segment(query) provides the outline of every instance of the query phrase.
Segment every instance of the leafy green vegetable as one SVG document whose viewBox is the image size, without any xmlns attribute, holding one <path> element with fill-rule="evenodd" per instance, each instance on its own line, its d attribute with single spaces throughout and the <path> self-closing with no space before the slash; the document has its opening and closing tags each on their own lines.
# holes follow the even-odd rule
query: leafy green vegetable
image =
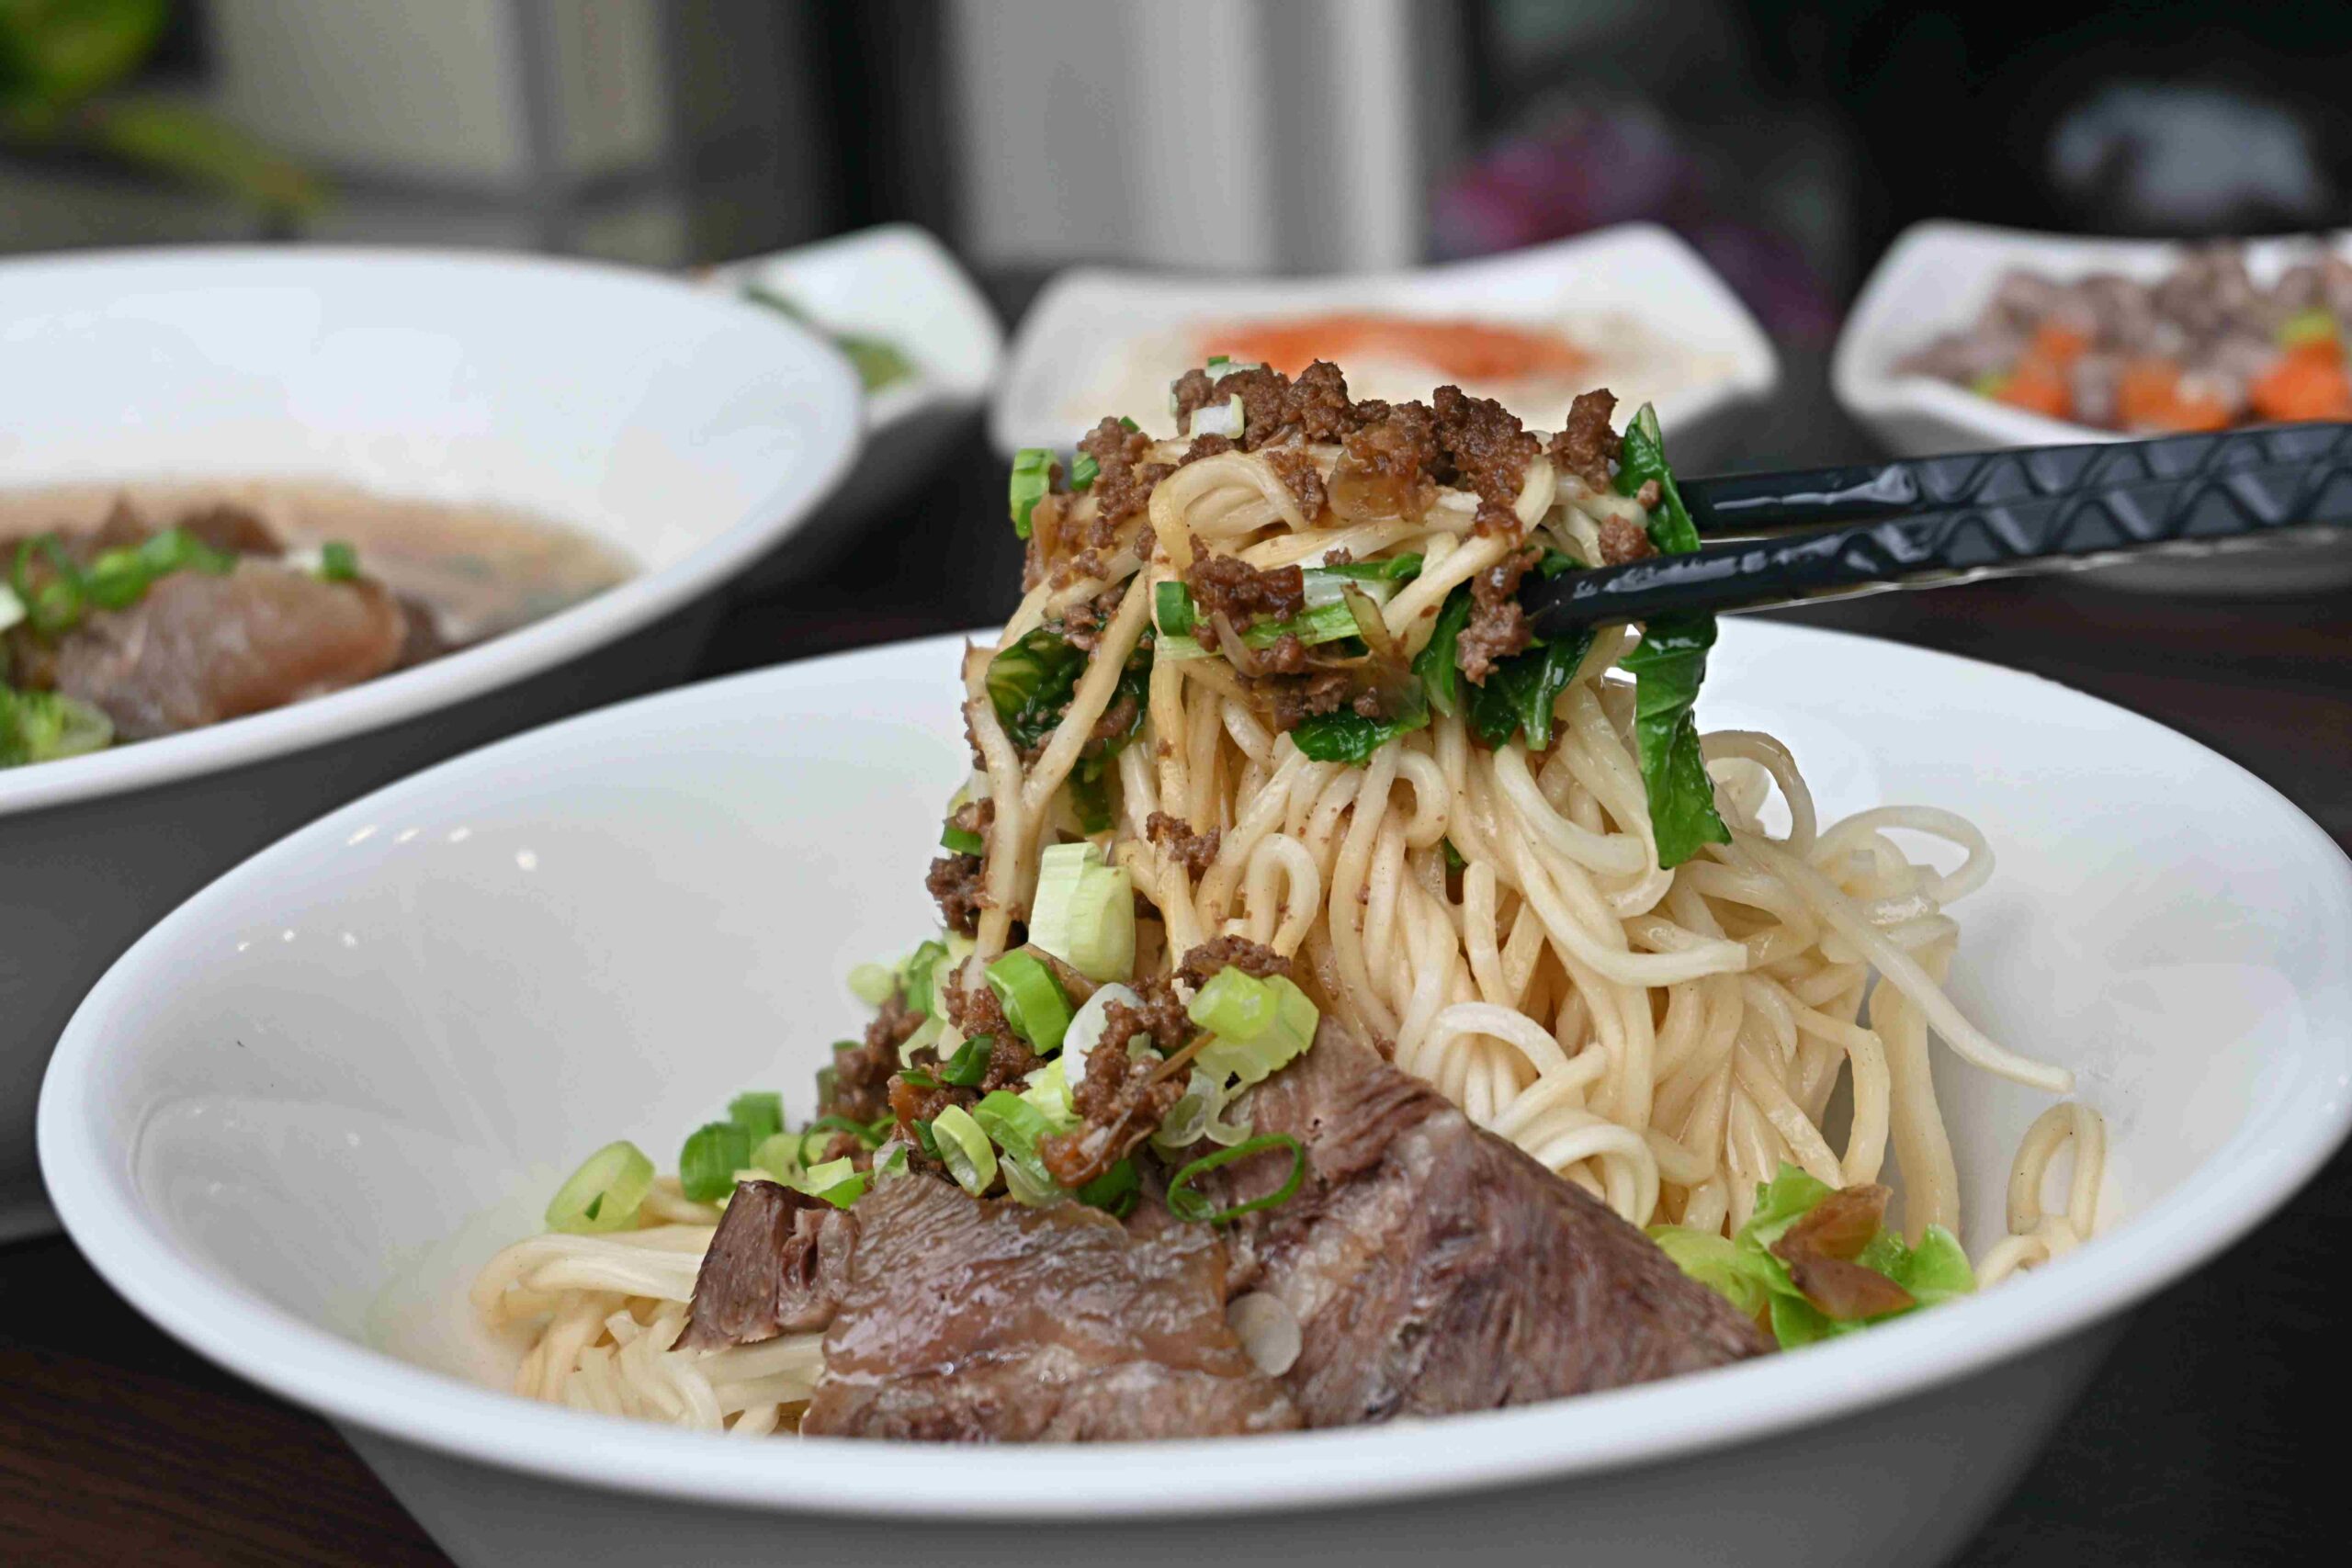
<svg viewBox="0 0 2352 1568">
<path fill-rule="evenodd" d="M 1713 781 L 1707 773 L 1692 710 L 1716 631 L 1711 614 L 1656 617 L 1645 626 L 1642 643 L 1622 663 L 1636 679 L 1636 738 L 1660 864 L 1670 868 L 1685 862 L 1707 842 L 1729 842 L 1731 837 L 1714 806 Z"/>
<path fill-rule="evenodd" d="M 1730 834 L 1714 807 L 1713 788 L 1702 755 L 1693 709 L 1716 628 L 1711 614 L 1658 617 L 1645 625 L 1642 644 L 1623 663 L 1636 677 L 1636 739 L 1660 863 L 1668 868 L 1684 863 L 1705 843 L 1730 841 Z M 1621 450 L 1617 489 L 1632 496 L 1646 482 L 1657 482 L 1660 501 L 1646 521 L 1650 538 L 1662 554 L 1690 553 L 1699 548 L 1699 536 L 1666 460 L 1656 411 L 1646 403 L 1628 423 Z"/>
<path fill-rule="evenodd" d="M 1106 1211 L 1117 1218 L 1123 1218 L 1135 1208 L 1139 1198 L 1140 1179 L 1132 1159 L 1122 1158 L 1102 1176 L 1078 1189 L 1074 1195 L 1080 1203 Z"/>
<path fill-rule="evenodd" d="M 1073 767 L 1067 783 L 1072 806 L 1083 830 L 1091 834 L 1107 830 L 1113 823 L 1105 778 L 1115 758 L 1139 734 L 1147 713 L 1149 676 L 1154 652 L 1154 637 L 1148 630 L 1125 667 L 1107 712 L 1116 712 L 1125 701 L 1126 722 L 1123 728 L 1089 747 Z"/>
<path fill-rule="evenodd" d="M 52 692 L 19 692 L 0 683 L 0 769 L 57 760 L 104 750 L 114 738 L 111 721 L 104 712 L 74 698 Z"/>
<path fill-rule="evenodd" d="M 1037 744 L 1057 726 L 1087 663 L 1087 653 L 1067 641 L 1057 626 L 1043 624 L 992 657 L 984 683 L 998 716 L 1014 747 L 1025 750 Z"/>
<path fill-rule="evenodd" d="M 1420 680 L 1430 704 L 1438 713 L 1452 716 L 1456 711 L 1460 681 L 1456 662 L 1459 637 L 1474 607 L 1471 591 L 1465 583 L 1453 589 L 1440 610 L 1428 643 L 1413 661 L 1413 671 Z"/>
<path fill-rule="evenodd" d="M 1418 577 L 1424 564 L 1424 557 L 1417 551 L 1389 558 L 1325 564 L 1306 569 L 1312 571 L 1363 581 L 1404 581 Z"/>
<path fill-rule="evenodd" d="M 1371 719 L 1344 707 L 1329 713 L 1309 716 L 1290 732 L 1293 740 L 1310 760 L 1362 765 L 1381 745 L 1402 735 L 1427 726 L 1430 710 L 1424 692 L 1409 689 L 1399 712 L 1387 719 Z"/>
<path fill-rule="evenodd" d="M 1523 728 L 1528 747 L 1539 750 L 1549 744 L 1555 701 L 1571 682 L 1595 640 L 1595 629 L 1584 626 L 1566 641 L 1536 640 L 1527 651 L 1499 660 L 1482 684 L 1470 686 L 1467 696 L 1467 722 L 1490 747 L 1501 747 Z"/>
<path fill-rule="evenodd" d="M 1758 1185 L 1756 1210 L 1734 1239 L 1678 1226 L 1653 1226 L 1648 1233 L 1687 1275 L 1718 1292 L 1745 1315 L 1766 1314 L 1778 1343 L 1784 1350 L 1858 1330 L 1974 1291 L 1973 1273 L 1957 1239 L 1941 1226 L 1928 1226 L 1916 1249 L 1892 1230 L 1883 1230 L 1865 1245 L 1853 1261 L 1887 1278 L 1911 1295 L 1913 1305 L 1865 1318 L 1838 1319 L 1822 1311 L 1797 1288 L 1787 1264 L 1771 1250 L 1799 1221 L 1834 1193 L 1832 1188 L 1784 1163 L 1770 1182 Z"/>
</svg>

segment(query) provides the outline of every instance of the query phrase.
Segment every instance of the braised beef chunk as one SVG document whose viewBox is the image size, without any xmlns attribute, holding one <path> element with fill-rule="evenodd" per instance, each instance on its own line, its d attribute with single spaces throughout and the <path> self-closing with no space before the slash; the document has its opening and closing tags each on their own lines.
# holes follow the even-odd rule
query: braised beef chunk
<svg viewBox="0 0 2352 1568">
<path fill-rule="evenodd" d="M 1714 1292 L 1685 1277 L 1657 1246 L 1600 1202 L 1472 1122 L 1431 1088 L 1391 1067 L 1326 1021 L 1306 1055 L 1236 1103 L 1260 1134 L 1288 1133 L 1306 1147 L 1307 1181 L 1287 1204 L 1247 1215 L 1227 1227 L 1237 1289 L 1272 1291 L 1298 1316 L 1304 1348 L 1281 1382 L 1310 1427 L 1493 1408 L 1619 1386 L 1736 1361 L 1766 1348 L 1758 1331 Z M 1288 1173 L 1280 1160 L 1261 1157 L 1216 1171 L 1199 1185 L 1221 1207 L 1267 1193 Z"/>
<path fill-rule="evenodd" d="M 824 1329 L 832 1320 L 858 1235 L 858 1219 L 823 1201 L 772 1182 L 755 1181 L 739 1185 L 707 1252 L 697 1277 L 688 1327 L 680 1343 L 688 1348 L 712 1348 L 768 1339 L 784 1333 Z"/>
<path fill-rule="evenodd" d="M 192 729 L 355 685 L 396 668 L 409 641 L 408 617 L 389 592 L 372 581 L 326 582 L 309 573 L 248 558 L 224 576 L 189 570 L 157 579 L 140 600 L 119 610 L 95 612 L 51 643 L 28 636 L 13 642 L 18 683 L 52 688 L 107 711 L 120 739 L 136 740 Z"/>
<path fill-rule="evenodd" d="M 1103 1213 L 1072 1205 L 1031 1211 L 1007 1200 L 976 1200 L 943 1182 L 910 1177 L 880 1184 L 858 1203 L 859 1235 L 825 1344 L 826 1375 L 801 1425 L 803 1434 L 967 1442 L 1145 1439 L 1208 1437 L 1296 1428 L 1300 1417 L 1280 1389 L 1256 1371 L 1226 1321 L 1225 1248 L 1204 1227 L 1183 1227 L 1141 1241 Z"/>
</svg>

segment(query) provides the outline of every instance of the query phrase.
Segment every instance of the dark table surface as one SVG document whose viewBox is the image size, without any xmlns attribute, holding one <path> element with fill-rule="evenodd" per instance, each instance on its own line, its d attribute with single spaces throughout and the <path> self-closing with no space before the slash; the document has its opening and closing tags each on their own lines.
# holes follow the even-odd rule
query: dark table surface
<svg viewBox="0 0 2352 1568">
<path fill-rule="evenodd" d="M 2346 1555 L 2323 1488 L 2341 1484 L 2343 1239 L 2352 1235 L 2352 1158 L 2339 1157 L 2286 1211 L 2211 1267 L 2150 1303 L 2015 1496 L 1961 1560 L 1966 1566 L 2301 1564 Z M 118 1300 L 62 1238 L 0 1248 L 0 1562 L 53 1564 L 446 1564 L 446 1561 L 334 1434 L 315 1418 L 238 1382 L 168 1340 Z M 1858 600 L 1789 613 L 1790 618 L 1948 649 L 2048 676 L 2156 717 L 2236 759 L 2295 800 L 2343 844 L 2352 845 L 2352 701 L 2346 701 L 2352 595 L 2221 601 L 2126 593 L 2080 579 L 2042 579 Z M 1018 558 L 1002 518 L 1003 473 L 975 431 L 921 500 L 856 536 L 804 551 L 793 584 L 729 611 L 701 671 L 709 674 L 999 619 L 1013 604 Z M 1829 405 L 1817 358 L 1796 359 L 1789 397 L 1742 433 L 1740 468 L 1796 466 L 1870 457 L 1869 444 Z"/>
</svg>

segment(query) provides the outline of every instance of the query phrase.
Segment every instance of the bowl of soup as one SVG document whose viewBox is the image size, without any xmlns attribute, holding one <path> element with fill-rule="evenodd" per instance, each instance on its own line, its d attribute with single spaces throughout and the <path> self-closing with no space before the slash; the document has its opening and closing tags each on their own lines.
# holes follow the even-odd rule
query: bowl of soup
<svg viewBox="0 0 2352 1568">
<path fill-rule="evenodd" d="M 0 1238 L 50 1224 L 32 1156 L 34 1097 L 50 1049 L 84 992 L 131 941 L 193 891 L 264 843 L 386 781 L 514 730 L 673 682 L 689 671 L 731 580 L 789 540 L 838 484 L 860 442 L 861 396 L 854 370 L 832 346 L 775 313 L 625 269 L 535 258 L 314 249 L 209 249 L 87 254 L 0 263 Z"/>
</svg>

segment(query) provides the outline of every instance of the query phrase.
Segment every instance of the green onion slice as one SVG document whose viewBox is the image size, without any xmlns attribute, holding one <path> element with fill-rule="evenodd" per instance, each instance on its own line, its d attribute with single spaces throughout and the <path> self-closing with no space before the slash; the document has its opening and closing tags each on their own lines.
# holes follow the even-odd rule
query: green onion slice
<svg viewBox="0 0 2352 1568">
<path fill-rule="evenodd" d="M 836 1114 L 827 1114 L 814 1119 L 804 1130 L 804 1135 L 821 1134 L 846 1134 L 858 1139 L 868 1147 L 876 1146 L 883 1140 L 870 1125 Z"/>
<path fill-rule="evenodd" d="M 1037 503 L 1049 493 L 1056 459 L 1049 448 L 1023 448 L 1017 454 L 1011 471 L 1009 490 L 1010 514 L 1018 536 L 1026 540 L 1031 535 L 1031 516 Z"/>
<path fill-rule="evenodd" d="M 878 1008 L 888 1001 L 898 987 L 897 976 L 889 966 L 874 963 L 857 964 L 850 971 L 847 983 L 853 994 L 868 1006 Z M 843 1047 L 836 1044 L 836 1051 Z"/>
<path fill-rule="evenodd" d="M 1169 636 L 1185 636 L 1193 632 L 1197 625 L 1196 608 L 1187 587 L 1181 581 L 1168 581 L 1159 583 L 1155 590 L 1155 617 L 1159 632 Z"/>
<path fill-rule="evenodd" d="M 1049 846 L 1043 851 L 1028 930 L 1029 942 L 1099 983 L 1125 978 L 1133 969 L 1136 946 L 1132 880 L 1125 868 L 1104 865 L 1101 848 L 1090 840 Z"/>
<path fill-rule="evenodd" d="M 775 1092 L 754 1091 L 738 1095 L 729 1105 L 729 1120 L 743 1129 L 754 1146 L 783 1130 L 784 1122 L 782 1096 Z"/>
<path fill-rule="evenodd" d="M 548 1230 L 568 1234 L 596 1234 L 621 1231 L 634 1224 L 643 1200 L 650 1192 L 655 1174 L 652 1162 L 633 1144 L 622 1139 L 595 1152 L 560 1186 L 548 1205 L 545 1217 Z"/>
<path fill-rule="evenodd" d="M 970 829 L 958 827 L 951 822 L 944 826 L 939 841 L 942 847 L 955 853 L 981 856 L 986 853 L 986 841 L 980 834 Z"/>
<path fill-rule="evenodd" d="M 797 1182 L 805 1169 L 803 1135 L 797 1133 L 781 1132 L 765 1138 L 755 1147 L 751 1157 L 750 1166 L 787 1185 Z"/>
<path fill-rule="evenodd" d="M 689 1200 L 707 1202 L 725 1197 L 734 1189 L 736 1172 L 751 1165 L 752 1141 L 743 1128 L 731 1121 L 705 1124 L 688 1136 L 682 1148 L 679 1162 L 681 1189 Z"/>
<path fill-rule="evenodd" d="M 1197 1055 L 1195 1064 L 1220 1086 L 1231 1076 L 1244 1086 L 1260 1082 L 1311 1047 L 1320 1016 L 1316 1005 L 1290 979 L 1278 976 L 1259 979 L 1229 966 L 1210 978 L 1188 1005 L 1187 1013 L 1193 1022 L 1216 1036 Z"/>
<path fill-rule="evenodd" d="M 318 576 L 330 582 L 355 581 L 360 575 L 357 553 L 353 546 L 345 541 L 331 540 L 322 546 Z"/>
<path fill-rule="evenodd" d="M 1067 998 L 1048 967 L 1034 954 L 1019 950 L 1002 955 L 986 967 L 987 981 L 999 999 L 1010 1026 L 1040 1055 L 1050 1055 L 1059 1050 L 1072 1015 Z"/>
<path fill-rule="evenodd" d="M 1100 474 L 1100 463 L 1091 453 L 1080 452 L 1074 457 L 1070 469 L 1070 482 L 1073 492 L 1082 492 L 1089 490 Z"/>
<path fill-rule="evenodd" d="M 978 1088 L 985 1078 L 990 1064 L 995 1038 L 985 1033 L 967 1038 L 941 1068 L 939 1077 L 944 1083 L 962 1088 Z"/>
<path fill-rule="evenodd" d="M 992 1144 L 970 1113 L 956 1105 L 943 1109 L 932 1122 L 930 1130 L 937 1149 L 937 1156 L 957 1184 L 973 1196 L 980 1196 L 994 1182 L 999 1170 Z"/>
<path fill-rule="evenodd" d="M 1218 1224 L 1227 1223 L 1245 1213 L 1278 1206 L 1295 1195 L 1303 1182 L 1306 1167 L 1306 1151 L 1297 1139 L 1286 1134 L 1272 1134 L 1251 1138 L 1230 1147 L 1219 1149 L 1187 1165 L 1172 1179 L 1166 1195 L 1170 1211 L 1185 1223 Z M 1286 1150 L 1293 1165 L 1283 1183 L 1275 1191 L 1221 1211 L 1212 1210 L 1209 1201 L 1191 1187 L 1192 1181 L 1222 1166 L 1277 1149 Z"/>
</svg>

